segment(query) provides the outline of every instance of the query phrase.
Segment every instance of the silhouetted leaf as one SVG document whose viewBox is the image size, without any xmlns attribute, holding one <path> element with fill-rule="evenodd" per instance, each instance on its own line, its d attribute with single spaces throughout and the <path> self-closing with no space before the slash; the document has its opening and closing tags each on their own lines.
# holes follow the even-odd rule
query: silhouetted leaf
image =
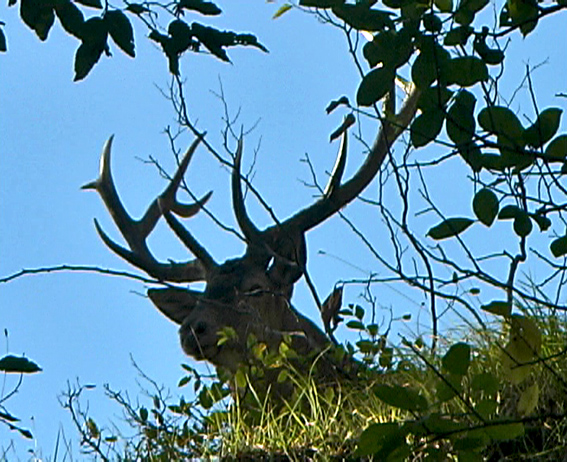
<svg viewBox="0 0 567 462">
<path fill-rule="evenodd" d="M 394 72 L 388 68 L 380 68 L 371 70 L 367 75 L 365 75 L 357 91 L 357 104 L 361 106 L 370 106 L 384 97 L 392 87 L 395 76 Z"/>
<path fill-rule="evenodd" d="M 419 98 L 418 103 L 418 108 L 423 112 L 433 109 L 440 109 L 444 108 L 446 104 L 450 99 L 454 92 L 445 87 L 436 85 L 436 86 L 429 87 L 423 90 Z"/>
<path fill-rule="evenodd" d="M 441 131 L 445 117 L 444 111 L 441 109 L 432 109 L 424 112 L 414 119 L 410 128 L 410 135 L 412 143 L 414 147 L 421 147 L 426 145 L 437 138 L 437 137 Z"/>
<path fill-rule="evenodd" d="M 421 47 L 420 53 L 413 63 L 411 73 L 412 79 L 416 86 L 422 89 L 429 88 L 431 84 L 437 80 L 442 80 L 451 59 L 449 53 L 442 47 L 435 43 L 424 42 Z"/>
<path fill-rule="evenodd" d="M 469 87 L 479 82 L 486 81 L 489 76 L 488 70 L 485 63 L 480 59 L 474 56 L 465 56 L 451 59 L 448 68 L 448 80 L 453 83 L 453 82 L 463 87 Z"/>
<path fill-rule="evenodd" d="M 487 188 L 483 188 L 476 193 L 473 202 L 473 210 L 478 219 L 486 226 L 491 226 L 497 216 L 499 208 L 499 203 L 496 194 L 491 190 Z"/>
<path fill-rule="evenodd" d="M 446 129 L 448 137 L 458 146 L 470 142 L 475 132 L 476 126 L 474 115 L 474 110 L 476 103 L 476 97 L 471 93 L 466 90 L 461 90 L 457 94 L 453 103 L 447 113 Z"/>
<path fill-rule="evenodd" d="M 558 161 L 563 162 L 567 156 L 567 135 L 564 134 L 556 137 L 547 147 L 545 151 L 545 155 L 547 156 L 549 161 Z"/>
<path fill-rule="evenodd" d="M 567 236 L 563 236 L 559 238 L 558 238 L 551 242 L 550 249 L 553 255 L 557 258 L 563 256 L 567 254 Z"/>
<path fill-rule="evenodd" d="M 329 114 L 335 110 L 338 106 L 343 105 L 347 106 L 348 107 L 350 105 L 349 100 L 347 96 L 343 96 L 338 99 L 339 100 L 334 100 L 330 102 L 328 106 L 326 108 L 326 113 Z"/>
<path fill-rule="evenodd" d="M 522 213 L 518 214 L 514 219 L 513 228 L 515 233 L 520 237 L 527 237 L 531 232 L 533 228 L 533 225 L 529 216 L 526 212 L 522 211 Z"/>
<path fill-rule="evenodd" d="M 74 70 L 75 72 L 74 81 L 79 81 L 85 78 L 100 58 L 104 49 L 99 47 L 93 47 L 87 42 L 83 42 L 77 50 L 75 55 Z"/>
<path fill-rule="evenodd" d="M 12 355 L 7 355 L 0 359 L 0 371 L 11 373 L 33 373 L 38 372 L 42 370 L 37 364 L 30 360 L 24 357 L 20 357 Z"/>
<path fill-rule="evenodd" d="M 200 0 L 180 0 L 177 6 L 180 9 L 184 9 L 198 12 L 204 15 L 213 16 L 219 15 L 223 12 L 216 4 L 208 1 Z"/>
<path fill-rule="evenodd" d="M 61 0 L 56 2 L 55 9 L 56 14 L 62 26 L 67 33 L 81 39 L 83 31 L 84 23 L 85 23 L 83 14 L 75 4 L 69 0 Z"/>
<path fill-rule="evenodd" d="M 449 373 L 460 376 L 464 376 L 467 372 L 470 364 L 471 349 L 468 344 L 460 342 L 452 345 L 442 359 L 442 365 Z"/>
<path fill-rule="evenodd" d="M 526 144 L 536 148 L 540 148 L 552 138 L 556 133 L 560 124 L 562 109 L 558 108 L 547 108 L 539 114 L 539 116 L 533 124 L 524 131 L 524 140 Z"/>
<path fill-rule="evenodd" d="M 433 227 L 428 231 L 427 235 L 436 240 L 440 240 L 448 238 L 453 237 L 463 232 L 474 223 L 474 220 L 467 218 L 456 217 L 458 218 L 450 218 L 443 221 L 439 224 Z"/>
<path fill-rule="evenodd" d="M 534 214 L 530 214 L 530 216 L 538 225 L 541 231 L 543 232 L 548 230 L 552 223 L 550 219 L 545 216 L 536 213 Z"/>
<path fill-rule="evenodd" d="M 490 313 L 502 316 L 506 316 L 510 315 L 512 308 L 511 303 L 504 301 L 493 301 L 488 304 L 481 306 L 481 309 Z"/>
<path fill-rule="evenodd" d="M 75 0 L 76 2 L 86 6 L 95 8 L 100 9 L 102 9 L 102 5 L 101 0 Z"/>
<path fill-rule="evenodd" d="M 133 58 L 135 57 L 135 48 L 133 30 L 132 26 L 129 20 L 123 12 L 119 10 L 113 10 L 107 12 L 104 16 L 104 20 L 106 24 L 109 34 L 118 47 L 128 55 Z"/>
<path fill-rule="evenodd" d="M 501 220 L 510 219 L 514 219 L 518 216 L 523 213 L 523 210 L 519 207 L 515 205 L 505 205 L 500 211 L 497 217 Z"/>
<path fill-rule="evenodd" d="M 523 132 L 524 130 L 518 118 L 509 108 L 501 106 L 489 106 L 482 109 L 478 116 L 478 122 L 483 129 L 492 134 L 503 135 L 509 139 L 512 140 L 522 139 Z"/>
<path fill-rule="evenodd" d="M 393 13 L 386 11 L 371 9 L 369 4 L 359 3 L 361 4 L 344 4 L 332 8 L 333 13 L 338 17 L 357 30 L 370 31 L 380 31 L 387 27 L 392 28 L 393 24 L 391 17 L 390 17 Z"/>
<path fill-rule="evenodd" d="M 21 0 L 20 7 L 20 15 L 25 24 L 33 30 L 39 38 L 43 41 L 47 39 L 49 31 L 54 23 L 55 16 L 53 7 L 51 3 L 40 0 Z"/>
<path fill-rule="evenodd" d="M 471 27 L 467 25 L 465 26 L 458 26 L 452 29 L 446 34 L 443 42 L 445 46 L 465 46 L 468 39 L 475 30 Z"/>
<path fill-rule="evenodd" d="M 338 6 L 344 4 L 345 0 L 300 0 L 299 5 L 308 7 L 325 8 L 330 8 L 334 6 Z"/>
<path fill-rule="evenodd" d="M 375 35 L 372 41 L 366 43 L 363 48 L 363 53 L 365 58 L 371 67 L 376 67 L 379 63 L 383 63 L 384 67 L 395 68 L 399 67 L 408 62 L 413 52 L 413 48 L 411 32 L 408 27 L 404 27 L 399 31 L 393 30 L 385 30 Z"/>
</svg>

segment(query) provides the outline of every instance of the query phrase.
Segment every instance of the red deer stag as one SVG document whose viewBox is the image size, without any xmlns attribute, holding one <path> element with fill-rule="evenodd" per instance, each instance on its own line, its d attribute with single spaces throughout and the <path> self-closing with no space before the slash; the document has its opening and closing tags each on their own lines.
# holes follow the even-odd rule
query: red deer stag
<svg viewBox="0 0 567 462">
<path fill-rule="evenodd" d="M 347 147 L 347 135 L 344 131 L 336 166 L 324 195 L 314 203 L 289 218 L 262 231 L 256 227 L 247 214 L 242 192 L 240 167 L 243 150 L 242 138 L 239 141 L 232 173 L 232 204 L 238 224 L 246 239 L 246 250 L 244 256 L 218 264 L 208 252 L 174 216 L 189 217 L 197 213 L 210 198 L 210 192 L 194 204 L 187 205 L 177 201 L 176 192 L 201 138 L 195 140 L 183 158 L 173 178 L 160 196 L 154 200 L 140 220 L 133 220 L 122 205 L 114 185 L 110 169 L 112 136 L 103 148 L 99 178 L 82 188 L 97 190 L 129 247 L 122 247 L 108 237 L 95 219 L 96 230 L 106 245 L 114 252 L 158 281 L 165 283 L 185 283 L 204 281 L 206 285 L 203 292 L 171 286 L 148 290 L 148 296 L 161 312 L 181 326 L 179 331 L 183 350 L 197 360 L 205 360 L 233 371 L 247 358 L 247 339 L 251 333 L 270 348 L 277 348 L 284 337 L 292 338 L 292 347 L 302 355 L 323 350 L 329 345 L 329 338 L 318 326 L 294 308 L 290 302 L 294 285 L 304 273 L 306 257 L 305 233 L 336 213 L 359 195 L 375 176 L 392 144 L 408 125 L 416 112 L 418 93 L 415 89 L 407 98 L 398 115 L 388 121 L 383 120 L 375 142 L 364 163 L 349 181 L 341 183 Z M 172 230 L 196 258 L 186 262 L 158 262 L 149 250 L 145 241 L 162 215 Z M 227 326 L 234 330 L 236 337 L 235 341 L 218 344 L 218 331 Z"/>
</svg>

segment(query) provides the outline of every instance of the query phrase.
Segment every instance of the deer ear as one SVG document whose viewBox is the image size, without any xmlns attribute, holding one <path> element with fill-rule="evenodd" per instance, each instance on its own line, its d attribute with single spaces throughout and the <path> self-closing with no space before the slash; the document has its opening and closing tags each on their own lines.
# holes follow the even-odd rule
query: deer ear
<svg viewBox="0 0 567 462">
<path fill-rule="evenodd" d="M 167 317 L 174 322 L 180 325 L 193 309 L 197 302 L 201 293 L 179 288 L 161 288 L 159 289 L 149 289 L 147 293 L 149 297 L 156 307 Z"/>
</svg>

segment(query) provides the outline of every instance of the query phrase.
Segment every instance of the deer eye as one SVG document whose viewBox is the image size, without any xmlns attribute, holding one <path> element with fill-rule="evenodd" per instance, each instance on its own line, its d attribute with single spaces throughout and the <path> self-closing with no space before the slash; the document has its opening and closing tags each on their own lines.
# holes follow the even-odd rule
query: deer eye
<svg viewBox="0 0 567 462">
<path fill-rule="evenodd" d="M 198 322 L 193 329 L 194 333 L 198 335 L 203 334 L 204 334 L 207 329 L 206 323 L 202 322 Z"/>
</svg>

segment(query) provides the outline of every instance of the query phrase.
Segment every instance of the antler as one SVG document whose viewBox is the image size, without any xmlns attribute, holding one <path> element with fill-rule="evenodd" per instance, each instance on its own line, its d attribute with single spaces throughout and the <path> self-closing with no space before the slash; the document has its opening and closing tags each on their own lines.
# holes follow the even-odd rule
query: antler
<svg viewBox="0 0 567 462">
<path fill-rule="evenodd" d="M 190 217 L 196 214 L 205 204 L 213 193 L 209 192 L 196 202 L 192 204 L 184 204 L 176 201 L 176 192 L 186 171 L 192 156 L 201 140 L 200 136 L 195 140 L 185 154 L 174 176 L 167 187 L 151 204 L 141 219 L 137 220 L 132 219 L 125 209 L 116 190 L 112 177 L 110 162 L 113 137 L 112 135 L 105 144 L 102 152 L 99 177 L 95 180 L 85 185 L 80 189 L 92 189 L 98 192 L 111 215 L 115 223 L 128 245 L 129 249 L 121 246 L 109 238 L 95 218 L 94 222 L 97 232 L 103 241 L 111 250 L 130 263 L 146 272 L 151 276 L 163 281 L 180 282 L 187 282 L 205 280 L 207 276 L 217 265 L 212 257 L 206 252 L 180 223 L 172 217 L 171 212 L 183 217 Z M 178 227 L 184 228 L 183 240 L 198 259 L 185 262 L 174 262 L 164 263 L 157 261 L 148 248 L 146 240 L 163 214 L 179 237 Z M 172 225 L 173 220 L 177 226 Z"/>
<path fill-rule="evenodd" d="M 407 128 L 416 113 L 420 91 L 414 88 L 406 99 L 398 115 L 390 119 L 382 120 L 381 128 L 367 158 L 352 178 L 345 183 L 341 184 L 347 149 L 347 130 L 343 132 L 338 158 L 324 195 L 314 203 L 298 212 L 286 220 L 261 231 L 254 225 L 247 213 L 241 189 L 241 175 L 240 170 L 242 151 L 242 140 L 239 141 L 232 178 L 233 206 L 237 220 L 249 243 L 258 245 L 262 242 L 270 248 L 269 252 L 277 254 L 280 258 L 287 259 L 291 263 L 303 268 L 306 260 L 305 250 L 304 233 L 320 224 L 358 196 L 375 177 L 392 145 L 403 131 Z"/>
</svg>

